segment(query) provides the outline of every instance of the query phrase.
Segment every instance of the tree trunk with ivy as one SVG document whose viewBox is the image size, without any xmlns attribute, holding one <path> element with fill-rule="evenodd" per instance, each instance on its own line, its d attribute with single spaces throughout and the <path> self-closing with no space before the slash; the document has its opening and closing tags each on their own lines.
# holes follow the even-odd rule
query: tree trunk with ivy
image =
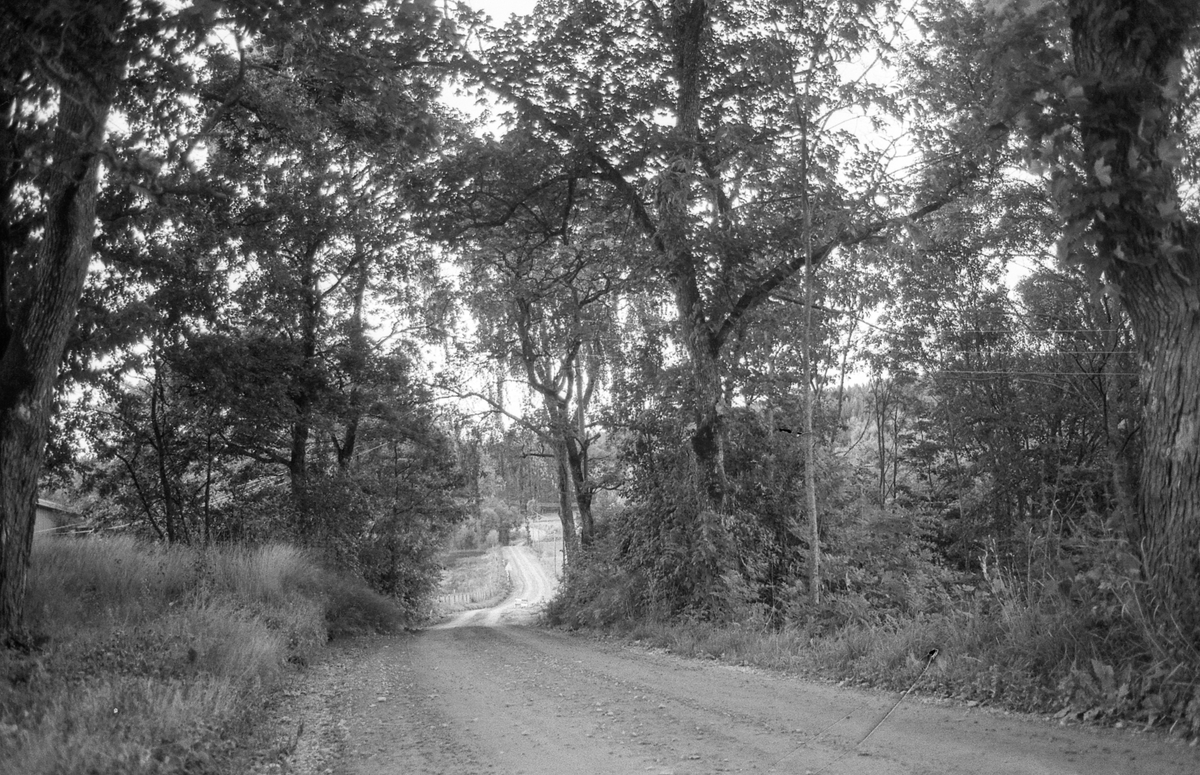
<svg viewBox="0 0 1200 775">
<path fill-rule="evenodd" d="M 1176 132 L 1187 131 L 1177 119 L 1185 54 L 1197 45 L 1200 10 L 1193 0 L 1070 0 L 1069 16 L 1075 83 L 1065 87 L 1077 124 L 1083 152 L 1077 165 L 1088 173 L 1087 183 L 1073 188 L 1064 203 L 1069 231 L 1087 250 L 1084 260 L 1094 260 L 1118 289 L 1131 320 L 1140 356 L 1143 399 L 1141 459 L 1136 490 L 1133 537 L 1140 547 L 1153 615 L 1160 627 L 1195 644 L 1200 643 L 1200 410 L 1200 227 L 1179 210 L 1179 169 L 1182 157 Z"/>
</svg>

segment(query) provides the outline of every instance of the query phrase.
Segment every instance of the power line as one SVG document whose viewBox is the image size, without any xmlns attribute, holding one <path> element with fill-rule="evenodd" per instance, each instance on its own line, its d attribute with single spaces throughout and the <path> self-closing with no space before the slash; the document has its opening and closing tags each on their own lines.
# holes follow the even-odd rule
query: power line
<svg viewBox="0 0 1200 775">
<path fill-rule="evenodd" d="M 955 355 L 968 354 L 990 354 L 998 352 L 1012 356 L 1029 355 L 1041 356 L 1078 354 L 1087 355 L 1132 355 L 1137 353 L 1131 350 L 1098 350 L 1094 349 L 1084 350 L 1049 350 L 1027 351 L 1008 349 L 996 347 L 987 349 L 959 350 L 950 351 Z"/>
<path fill-rule="evenodd" d="M 1110 372 L 1106 371 L 1096 372 L 1073 371 L 1069 372 L 1057 371 L 986 371 L 964 370 L 932 370 L 927 373 L 937 375 L 1004 376 L 1140 376 L 1139 372 Z"/>
</svg>

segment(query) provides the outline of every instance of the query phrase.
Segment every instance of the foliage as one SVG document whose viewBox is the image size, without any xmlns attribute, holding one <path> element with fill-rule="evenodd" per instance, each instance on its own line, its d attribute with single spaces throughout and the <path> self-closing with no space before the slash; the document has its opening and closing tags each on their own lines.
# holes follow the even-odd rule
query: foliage
<svg viewBox="0 0 1200 775">
<path fill-rule="evenodd" d="M 897 556 L 892 547 L 912 548 L 893 519 L 881 530 L 858 534 L 858 543 L 841 545 L 851 560 L 838 564 L 838 553 L 830 553 L 831 577 L 844 575 L 846 585 L 832 590 L 819 610 L 797 608 L 782 626 L 765 605 L 743 605 L 726 621 L 671 615 L 647 602 L 645 578 L 611 561 L 611 554 L 596 558 L 566 586 L 547 611 L 550 622 L 569 627 L 599 628 L 683 655 L 823 676 L 901 691 L 921 675 L 927 651 L 937 647 L 939 655 L 918 685 L 918 692 L 1076 720 L 1164 727 L 1185 739 L 1200 736 L 1200 677 L 1193 668 L 1195 656 L 1171 651 L 1177 640 L 1147 640 L 1152 627 L 1128 578 L 1139 562 L 1119 536 L 1074 543 L 1070 569 L 1038 568 L 1033 582 L 993 567 L 982 576 L 946 572 L 929 551 Z M 798 595 L 802 607 L 808 596 Z"/>
<path fill-rule="evenodd" d="M 1128 317 L 1141 378 L 1139 443 L 1133 461 L 1116 461 L 1114 481 L 1122 521 L 1142 554 L 1147 608 L 1160 613 L 1159 632 L 1174 631 L 1184 644 L 1196 643 L 1200 626 L 1193 602 L 1200 593 L 1200 489 L 1189 484 L 1200 450 L 1196 426 L 1177 419 L 1195 413 L 1196 394 L 1183 385 L 1195 383 L 1200 365 L 1195 318 L 1200 258 L 1196 251 L 1195 166 L 1183 160 L 1196 126 L 1195 51 L 1200 38 L 1200 16 L 1194 3 L 1174 1 L 1080 0 L 1066 3 L 997 3 L 975 8 L 937 4 L 957 21 L 945 29 L 937 27 L 938 50 L 953 52 L 956 74 L 974 69 L 1002 75 L 975 80 L 980 100 L 994 109 L 996 133 L 1011 136 L 1029 171 L 1043 178 L 1061 227 L 1056 235 L 1060 260 L 1081 268 L 1095 287 L 1104 284 Z M 960 103 L 952 112 L 955 121 L 965 119 L 971 109 Z M 974 32 L 964 35 L 963 20 Z"/>
<path fill-rule="evenodd" d="M 803 516 L 796 508 L 796 484 L 801 463 L 800 452 L 788 433 L 772 433 L 757 413 L 745 409 L 729 418 L 731 444 L 725 464 L 736 505 L 731 516 L 706 515 L 694 492 L 694 477 L 689 456 L 680 450 L 687 442 L 670 406 L 642 413 L 622 434 L 621 452 L 627 466 L 624 509 L 608 517 L 598 535 L 598 550 L 587 557 L 578 574 L 573 570 L 566 576 L 562 616 L 570 619 L 572 606 L 588 609 L 617 605 L 631 612 L 652 610 L 667 614 L 726 619 L 752 601 L 760 601 L 781 617 L 789 590 L 802 583 Z M 607 590 L 589 585 L 607 577 L 626 579 Z M 607 619 L 608 614 L 590 613 L 581 617 Z M 587 602 L 590 595 L 610 602 Z M 728 572 L 717 572 L 716 568 L 733 568 Z"/>
<path fill-rule="evenodd" d="M 554 621 L 610 627 L 652 616 L 691 624 L 691 648 L 729 654 L 758 641 L 782 650 L 815 638 L 817 660 L 848 677 L 904 681 L 934 635 L 945 657 L 929 680 L 967 698 L 1194 726 L 1198 502 L 1197 416 L 1196 233 L 1196 7 L 1181 0 L 926 1 L 882 2 L 620 4 L 550 0 L 494 29 L 464 6 L 442 20 L 427 3 L 316 4 L 290 9 L 235 3 L 169 9 L 153 2 L 103 5 L 121 18 L 109 37 L 93 38 L 74 2 L 0 10 L 17 46 L 0 55 L 6 166 L 0 173 L 5 314 L 0 319 L 0 430 L 8 450 L 43 449 L 10 399 L 25 395 L 17 328 L 50 306 L 30 301 L 35 262 L 56 244 L 86 246 L 68 261 L 87 286 L 64 371 L 51 459 L 99 505 L 91 520 L 176 545 L 288 539 L 389 594 L 407 613 L 422 611 L 439 578 L 440 547 L 507 543 L 522 521 L 556 500 L 571 555 Z M 493 96 L 498 116 L 465 121 L 437 102 L 446 73 Z M 40 457 L 0 458 L 0 501 L 30 503 Z M 78 104 L 121 114 L 109 140 L 55 122 Z M 70 161 L 83 185 L 81 231 L 54 223 Z M 60 21 L 78 47 L 44 65 L 46 32 Z M 21 569 L 22 532 L 0 531 L 5 569 Z M 426 370 L 460 403 L 451 413 L 436 409 Z M 39 366 L 41 412 L 58 368 L 57 352 Z M 84 155 L 55 151 L 58 134 L 92 143 Z M 806 587 L 809 552 L 823 558 L 824 580 Z M 815 514 L 797 488 L 809 474 L 820 493 Z M 802 435 L 804 395 L 815 399 L 814 432 Z M 0 576 L 0 606 L 14 606 L 11 573 Z M 25 346 L 58 340 L 25 327 Z"/>
<path fill-rule="evenodd" d="M 1053 270 L 1043 263 L 1045 244 L 1053 235 L 1045 199 L 1021 181 L 1008 181 L 989 198 L 990 212 L 968 201 L 932 219 L 920 239 L 899 252 L 891 303 L 880 319 L 886 330 L 874 333 L 873 422 L 893 480 L 880 494 L 940 514 L 940 552 L 957 567 L 977 567 L 980 555 L 993 550 L 1002 562 L 1022 565 L 1034 533 L 1046 542 L 1128 518 L 1112 473 L 1136 457 L 1138 441 L 1136 361 L 1128 319 L 1111 297 L 1092 295 L 1086 277 L 1077 269 Z M 1003 279 L 1010 266 L 1033 263 L 1011 290 Z"/>
<path fill-rule="evenodd" d="M 249 357 L 244 360 L 226 359 L 217 368 L 181 373 L 161 362 L 146 390 L 152 395 L 139 395 L 130 381 L 121 381 L 115 406 L 98 405 L 85 427 L 101 456 L 84 467 L 87 485 L 105 497 L 92 516 L 100 524 L 140 525 L 135 531 L 161 540 L 208 545 L 213 542 L 284 539 L 319 550 L 336 567 L 364 578 L 378 590 L 395 597 L 409 611 L 419 610 L 436 584 L 438 547 L 463 513 L 454 498 L 462 482 L 449 441 L 441 435 L 435 417 L 422 407 L 422 391 L 404 382 L 406 374 L 398 362 L 370 415 L 362 418 L 356 430 L 360 448 L 350 469 L 336 465 L 336 450 L 315 444 L 313 462 L 323 462 L 324 470 L 312 466 L 300 486 L 278 477 L 287 464 L 286 452 L 272 457 L 271 441 L 287 434 L 287 423 L 273 422 L 269 412 L 253 410 L 271 402 L 288 406 L 286 387 L 272 361 Z M 268 380 L 265 386 L 248 381 L 242 366 Z M 184 350 L 183 358 L 208 360 Z"/>
<path fill-rule="evenodd" d="M 313 408 L 331 395 L 322 359 L 336 360 L 356 385 L 366 368 L 354 368 L 379 342 L 366 339 L 363 309 L 370 269 L 400 285 L 410 267 L 399 256 L 405 241 L 395 229 L 403 213 L 403 168 L 430 144 L 436 125 L 430 105 L 437 79 L 414 74 L 410 64 L 441 46 L 434 10 L 425 2 L 309 4 L 286 8 L 247 2 L 176 7 L 150 2 L 6 4 L 0 22 L 15 45 L 4 54 L 0 79 L 5 117 L 0 239 L 4 401 L 0 409 L 0 434 L 24 436 L 0 462 L 6 528 L 0 531 L 0 628 L 18 628 L 33 518 L 33 492 L 40 474 L 52 390 L 95 246 L 100 259 L 68 360 L 70 377 L 101 389 L 116 406 L 117 444 L 154 451 L 123 458 L 146 520 L 168 541 L 190 540 L 196 510 L 195 467 L 203 469 L 203 538 L 232 527 L 212 524 L 212 479 L 230 477 L 213 459 L 231 450 L 215 411 L 206 414 L 197 433 L 182 432 L 179 422 L 202 415 L 176 379 L 185 370 L 177 355 L 192 338 L 246 335 L 285 339 L 287 406 L 293 413 L 288 464 L 293 481 L 305 478 Z M 350 398 L 338 447 L 339 463 L 349 463 L 359 420 L 379 398 L 342 382 Z M 353 307 L 350 325 L 326 319 L 340 286 L 342 309 Z M 55 451 L 63 452 L 79 428 L 66 426 Z M 128 376 L 153 388 L 126 397 Z M 110 113 L 120 119 L 106 140 Z M 155 471 L 137 471 L 139 459 Z"/>
<path fill-rule="evenodd" d="M 373 477 L 336 475 L 308 482 L 296 503 L 297 514 L 291 527 L 298 543 L 318 550 L 338 568 L 365 580 L 372 588 L 394 600 L 406 614 L 416 617 L 425 609 L 440 580 L 442 547 L 456 522 L 462 517 L 462 510 L 446 494 L 457 481 L 452 468 L 430 471 L 411 458 L 400 463 L 394 479 L 381 472 Z M 396 453 L 416 456 L 416 448 L 406 447 Z M 429 482 L 430 476 L 443 477 L 440 482 Z"/>
<path fill-rule="evenodd" d="M 510 132 L 488 147 L 468 185 L 447 186 L 446 194 L 469 192 L 465 206 L 479 224 L 499 222 L 524 209 L 565 232 L 575 219 L 574 190 L 604 198 L 629 214 L 628 241 L 639 240 L 654 280 L 646 286 L 655 304 L 665 295 L 674 301 L 672 338 L 684 372 L 679 398 L 688 410 L 689 447 L 697 459 L 695 480 L 708 509 L 730 516 L 723 465 L 728 401 L 744 387 L 734 377 L 739 349 L 751 332 L 777 333 L 766 310 L 773 295 L 793 289 L 800 269 L 887 232 L 897 213 L 909 208 L 908 221 L 926 215 L 946 203 L 946 187 L 920 190 L 920 181 L 893 173 L 894 147 L 852 133 L 849 124 L 881 128 L 902 111 L 896 97 L 867 78 L 842 78 L 844 63 L 876 57 L 871 67 L 889 65 L 900 29 L 891 23 L 894 3 L 827 3 L 819 5 L 690 4 L 630 11 L 592 3 L 584 13 L 567 3 L 542 3 L 531 17 L 512 19 L 503 29 L 486 30 L 468 13 L 462 21 L 481 40 L 480 55 L 461 53 L 469 77 L 498 92 L 514 111 Z M 538 161 L 535 179 L 514 191 L 508 169 L 517 150 Z M 555 192 L 566 206 L 554 211 L 543 203 Z"/>
<path fill-rule="evenodd" d="M 111 192 L 120 217 L 108 222 L 101 253 L 108 269 L 90 291 L 91 314 L 81 329 L 76 357 L 85 364 L 104 354 L 113 367 L 101 375 L 79 374 L 91 397 L 74 426 L 103 454 L 92 465 L 94 485 L 111 492 L 109 520 L 133 518 L 167 541 L 259 540 L 279 536 L 323 549 L 337 566 L 358 573 L 414 611 L 434 586 L 436 545 L 459 512 L 447 499 L 458 483 L 413 364 L 412 346 L 369 322 L 384 306 L 409 299 L 415 279 L 429 271 L 428 253 L 414 248 L 400 227 L 406 205 L 405 173 L 431 145 L 435 127 L 429 81 L 398 70 L 397 47 L 410 58 L 431 44 L 407 10 L 389 19 L 349 9 L 307 40 L 264 39 L 232 60 L 229 50 L 212 50 L 198 75 L 214 90 L 234 90 L 239 98 L 216 114 L 204 142 L 204 173 L 214 195 L 200 198 L 164 192 L 153 207 L 130 213 L 120 191 Z M 340 78 L 351 61 L 358 63 L 354 78 Z M 199 283 L 207 293 L 185 298 Z"/>
</svg>

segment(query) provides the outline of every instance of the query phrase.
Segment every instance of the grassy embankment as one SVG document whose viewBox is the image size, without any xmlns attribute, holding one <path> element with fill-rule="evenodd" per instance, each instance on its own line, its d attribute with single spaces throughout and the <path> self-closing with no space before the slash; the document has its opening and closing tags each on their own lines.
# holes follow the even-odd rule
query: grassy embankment
<svg viewBox="0 0 1200 775">
<path fill-rule="evenodd" d="M 29 630 L 38 636 L 34 650 L 0 649 L 0 773 L 36 775 L 245 772 L 270 752 L 254 751 L 249 742 L 256 723 L 291 665 L 302 665 L 333 637 L 394 630 L 401 624 L 399 610 L 363 585 L 324 571 L 300 550 L 280 545 L 208 550 L 140 544 L 128 538 L 54 539 L 36 541 L 28 597 Z"/>
<path fill-rule="evenodd" d="M 975 703 L 991 703 L 1022 710 L 1044 710 L 1053 705 L 1054 685 L 1048 686 L 1038 671 L 1053 664 L 1066 676 L 1071 674 L 1072 652 L 1071 635 L 1048 611 L 1023 611 L 1001 621 L 964 612 L 877 624 L 850 623 L 835 629 L 798 625 L 775 627 L 752 622 L 728 623 L 661 621 L 646 619 L 622 623 L 613 629 L 622 636 L 681 654 L 810 675 L 893 690 L 904 690 L 919 677 L 918 692 L 952 696 Z M 933 647 L 939 654 L 926 671 L 926 656 Z"/>
<path fill-rule="evenodd" d="M 725 623 L 635 612 L 618 583 L 580 608 L 561 596 L 550 607 L 551 624 L 581 626 L 685 656 L 714 659 L 897 691 L 914 686 L 916 692 L 1072 720 L 1159 729 L 1200 744 L 1200 686 L 1193 666 L 1200 665 L 1200 653 L 1164 638 L 1154 638 L 1131 589 L 1110 590 L 1107 604 L 1081 605 L 1054 585 L 1038 584 L 1022 594 L 1014 584 L 996 584 L 928 611 L 852 617 L 838 610 L 842 601 L 833 595 L 816 615 L 779 626 L 770 623 L 752 606 Z M 927 666 L 926 657 L 935 647 L 939 655 Z"/>
</svg>

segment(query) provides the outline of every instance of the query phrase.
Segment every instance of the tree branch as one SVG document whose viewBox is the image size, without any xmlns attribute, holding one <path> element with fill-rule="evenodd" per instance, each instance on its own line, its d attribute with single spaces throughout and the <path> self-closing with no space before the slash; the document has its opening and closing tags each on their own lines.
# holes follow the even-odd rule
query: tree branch
<svg viewBox="0 0 1200 775">
<path fill-rule="evenodd" d="M 467 71 L 481 82 L 517 106 L 520 110 L 540 123 L 558 138 L 575 143 L 582 143 L 582 138 L 567 124 L 553 117 L 547 109 L 527 97 L 518 93 L 502 79 L 494 78 L 486 66 L 464 48 L 461 52 Z M 658 235 L 658 228 L 648 208 L 636 189 L 610 160 L 590 143 L 584 146 L 584 157 L 600 172 L 600 178 L 612 184 L 631 209 L 635 223 L 652 239 L 657 250 L 663 252 L 664 248 Z"/>
<path fill-rule="evenodd" d="M 857 229 L 846 230 L 813 251 L 811 255 L 799 252 L 792 257 L 779 262 L 746 288 L 738 300 L 724 317 L 721 325 L 714 336 L 717 347 L 721 346 L 747 313 L 758 307 L 773 293 L 810 262 L 815 267 L 820 265 L 836 248 L 856 245 L 890 228 L 905 223 L 911 223 L 940 209 L 951 201 L 950 193 L 944 193 L 932 202 L 904 216 L 879 220 Z"/>
</svg>

